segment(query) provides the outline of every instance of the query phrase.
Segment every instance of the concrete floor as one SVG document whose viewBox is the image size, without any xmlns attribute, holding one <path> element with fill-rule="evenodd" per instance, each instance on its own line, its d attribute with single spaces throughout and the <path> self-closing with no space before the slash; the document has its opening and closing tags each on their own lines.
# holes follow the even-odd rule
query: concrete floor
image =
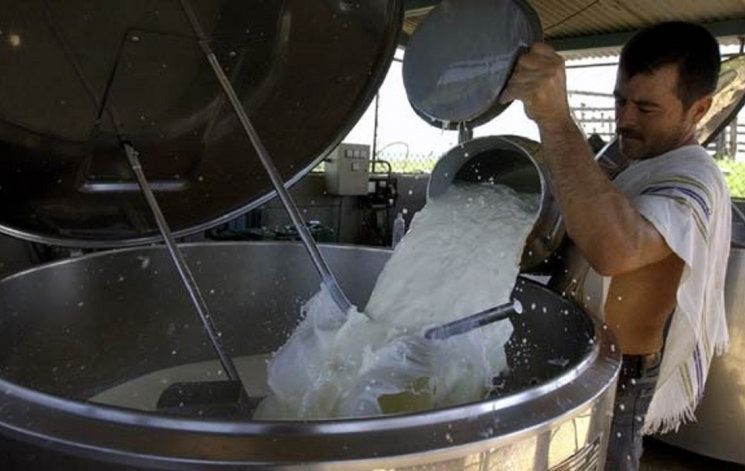
<svg viewBox="0 0 745 471">
<path fill-rule="evenodd" d="M 675 447 L 654 439 L 646 438 L 644 444 L 644 453 L 642 457 L 641 467 L 641 471 L 740 471 L 745 470 L 745 466 L 722 461 L 716 460 Z"/>
</svg>

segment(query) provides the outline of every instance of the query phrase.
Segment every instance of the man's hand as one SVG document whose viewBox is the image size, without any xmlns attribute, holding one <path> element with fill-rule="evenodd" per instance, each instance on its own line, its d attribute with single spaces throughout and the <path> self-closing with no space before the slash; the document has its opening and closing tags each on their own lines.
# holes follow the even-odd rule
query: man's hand
<svg viewBox="0 0 745 471">
<path fill-rule="evenodd" d="M 521 56 L 507 85 L 500 98 L 502 102 L 518 99 L 524 102 L 526 112 L 539 126 L 544 159 L 554 195 L 558 201 L 569 236 L 597 272 L 603 275 L 612 276 L 630 272 L 664 259 L 672 253 L 662 237 L 649 222 L 644 219 L 628 198 L 617 189 L 594 161 L 593 156 L 582 134 L 571 117 L 566 94 L 566 78 L 564 60 L 547 44 L 535 43 L 529 51 Z"/>
<path fill-rule="evenodd" d="M 535 43 L 528 52 L 524 53 L 519 59 L 505 89 L 500 96 L 500 102 L 504 103 L 517 99 L 523 101 L 526 114 L 540 126 L 549 126 L 566 123 L 571 118 L 567 98 L 565 67 L 563 58 L 550 46 L 544 43 Z"/>
</svg>

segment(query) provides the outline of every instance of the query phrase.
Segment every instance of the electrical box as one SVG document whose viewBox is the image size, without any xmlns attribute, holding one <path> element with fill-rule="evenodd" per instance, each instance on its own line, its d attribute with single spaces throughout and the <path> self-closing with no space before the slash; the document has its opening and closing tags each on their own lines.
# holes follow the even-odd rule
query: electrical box
<svg viewBox="0 0 745 471">
<path fill-rule="evenodd" d="M 370 150 L 369 145 L 342 143 L 333 151 L 325 161 L 325 180 L 327 192 L 333 195 L 347 196 L 352 195 L 367 195 L 368 189 Z"/>
</svg>

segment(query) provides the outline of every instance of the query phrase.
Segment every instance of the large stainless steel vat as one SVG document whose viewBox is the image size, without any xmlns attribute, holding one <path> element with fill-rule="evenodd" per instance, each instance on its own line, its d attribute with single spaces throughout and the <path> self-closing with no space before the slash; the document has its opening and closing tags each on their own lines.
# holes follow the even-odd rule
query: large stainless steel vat
<svg viewBox="0 0 745 471">
<path fill-rule="evenodd" d="M 661 437 L 665 442 L 708 456 L 745 465 L 745 448 L 742 441 L 745 436 L 745 244 L 745 227 L 734 223 L 732 227 L 742 229 L 733 233 L 734 240 L 729 259 L 725 290 L 725 299 L 730 340 L 730 349 L 726 354 L 713 360 L 702 401 L 696 410 L 696 422 L 682 426 L 678 432 L 665 435 Z"/>
<path fill-rule="evenodd" d="M 213 359 L 213 353 L 183 293 L 183 289 L 162 247 L 150 247 L 101 253 L 37 268 L 0 281 L 0 432 L 8 438 L 0 443 L 0 469 L 99 470 L 105 461 L 108 469 L 208 469 L 249 469 L 268 466 L 309 469 L 412 469 L 426 463 L 437 469 L 595 469 L 604 457 L 619 359 L 600 323 L 533 281 L 520 280 L 515 294 L 527 307 L 506 350 L 513 372 L 495 380 L 494 397 L 480 402 L 416 414 L 353 420 L 294 422 L 257 422 L 241 419 L 222 421 L 167 417 L 153 413 L 85 402 L 92 395 L 147 373 L 179 365 Z M 299 305 L 317 289 L 318 281 L 301 246 L 288 243 L 240 243 L 185 246 L 185 252 L 233 356 L 269 353 L 282 344 L 299 319 Z M 356 304 L 363 306 L 389 253 L 384 250 L 339 246 L 322 248 L 345 291 Z M 258 388 L 259 377 L 246 381 L 247 388 Z"/>
</svg>

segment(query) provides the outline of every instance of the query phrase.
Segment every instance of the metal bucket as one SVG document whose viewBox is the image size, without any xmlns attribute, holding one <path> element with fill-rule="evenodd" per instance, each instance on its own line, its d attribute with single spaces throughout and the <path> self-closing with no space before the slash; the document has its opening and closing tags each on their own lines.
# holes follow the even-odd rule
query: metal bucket
<svg viewBox="0 0 745 471">
<path fill-rule="evenodd" d="M 521 261 L 521 268 L 523 272 L 539 271 L 541 267 L 560 246 L 564 238 L 565 230 L 561 220 L 558 204 L 553 197 L 546 172 L 543 168 L 540 144 L 522 137 L 512 136 L 489 136 L 470 140 L 453 148 L 440 158 L 432 172 L 428 188 L 428 198 L 436 196 L 446 190 L 453 182 L 462 181 L 504 184 L 519 192 L 541 194 L 539 215 L 532 231 L 528 237 Z"/>
<path fill-rule="evenodd" d="M 270 422 L 169 417 L 149 411 L 92 402 L 88 399 L 150 373 L 215 359 L 208 342 L 193 313 L 164 248 L 152 247 L 105 252 L 37 268 L 0 280 L 0 433 L 7 437 L 0 442 L 0 470 L 199 469 L 410 469 L 426 464 L 442 469 L 591 469 L 604 458 L 620 356 L 611 347 L 611 340 L 598 321 L 536 283 L 521 279 L 514 294 L 529 308 L 515 324 L 515 332 L 506 349 L 512 372 L 496 379 L 491 396 L 479 402 L 414 414 L 334 421 Z M 292 243 L 238 243 L 184 246 L 185 253 L 205 294 L 229 351 L 236 359 L 269 354 L 282 344 L 298 322 L 300 306 L 320 285 L 302 247 Z M 334 246 L 321 249 L 353 303 L 364 306 L 378 274 L 391 252 L 385 250 Z M 244 380 L 252 395 L 263 390 L 261 371 Z"/>
</svg>

